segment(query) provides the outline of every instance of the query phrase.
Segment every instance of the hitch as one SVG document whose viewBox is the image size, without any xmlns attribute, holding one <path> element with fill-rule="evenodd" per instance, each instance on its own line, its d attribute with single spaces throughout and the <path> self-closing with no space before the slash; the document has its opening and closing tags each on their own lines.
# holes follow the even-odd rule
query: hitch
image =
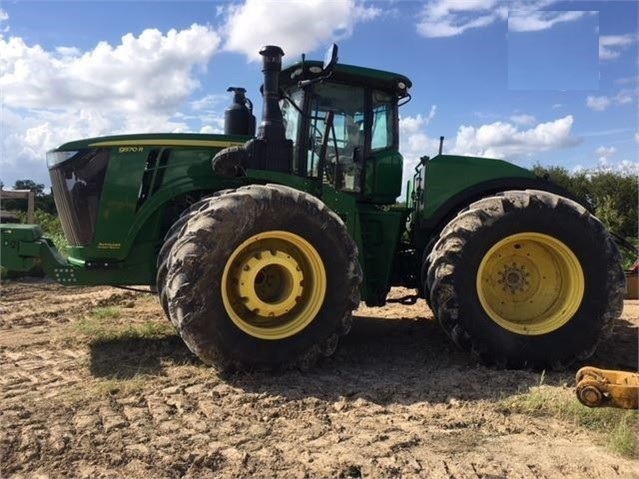
<svg viewBox="0 0 639 479">
<path fill-rule="evenodd" d="M 577 398 L 583 404 L 589 407 L 612 407 L 626 409 L 637 409 L 639 406 L 639 373 L 600 369 L 592 367 L 583 367 L 577 372 L 576 379 L 577 384 L 576 389 Z"/>
</svg>

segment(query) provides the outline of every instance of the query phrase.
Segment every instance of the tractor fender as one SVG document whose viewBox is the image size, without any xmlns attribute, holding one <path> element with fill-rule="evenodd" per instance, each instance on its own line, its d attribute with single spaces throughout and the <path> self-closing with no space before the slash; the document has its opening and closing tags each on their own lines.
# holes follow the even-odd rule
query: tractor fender
<svg viewBox="0 0 639 479">
<path fill-rule="evenodd" d="M 423 229 L 431 230 L 431 236 L 439 231 L 463 209 L 472 203 L 486 196 L 490 196 L 503 191 L 534 189 L 556 194 L 572 200 L 584 206 L 588 211 L 593 212 L 591 208 L 569 190 L 545 178 L 504 177 L 478 183 L 459 192 L 446 201 L 430 216 L 421 220 L 419 226 Z"/>
</svg>

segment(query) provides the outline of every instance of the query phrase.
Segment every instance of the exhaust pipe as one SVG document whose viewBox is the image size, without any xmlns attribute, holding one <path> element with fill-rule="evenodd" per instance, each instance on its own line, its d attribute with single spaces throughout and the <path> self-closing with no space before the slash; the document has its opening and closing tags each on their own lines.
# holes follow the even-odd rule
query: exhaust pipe
<svg viewBox="0 0 639 479">
<path fill-rule="evenodd" d="M 259 52 L 263 58 L 263 65 L 264 83 L 262 87 L 263 103 L 263 110 L 261 123 L 258 129 L 256 138 L 250 140 L 242 146 L 233 146 L 222 150 L 216 154 L 212 161 L 213 170 L 218 174 L 224 177 L 244 176 L 246 169 L 252 169 L 290 173 L 292 171 L 293 141 L 286 139 L 283 119 L 279 104 L 280 97 L 279 90 L 279 75 L 281 71 L 281 60 L 284 53 L 279 46 L 265 46 Z"/>
<path fill-rule="evenodd" d="M 268 142 L 283 141 L 285 138 L 285 132 L 282 115 L 279 106 L 279 74 L 281 70 L 283 51 L 280 47 L 268 45 L 262 48 L 259 53 L 263 58 L 263 71 L 264 76 L 263 93 L 263 99 L 264 103 L 261 123 L 258 130 L 257 138 L 267 140 Z"/>
</svg>

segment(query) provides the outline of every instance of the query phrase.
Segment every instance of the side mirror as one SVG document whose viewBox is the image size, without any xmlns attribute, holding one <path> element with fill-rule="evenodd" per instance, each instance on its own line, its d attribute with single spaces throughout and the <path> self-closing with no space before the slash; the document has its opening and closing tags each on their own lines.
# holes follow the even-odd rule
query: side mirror
<svg viewBox="0 0 639 479">
<path fill-rule="evenodd" d="M 308 79 L 304 80 L 298 82 L 298 86 L 302 88 L 306 87 L 315 83 L 320 82 L 330 77 L 334 68 L 337 63 L 338 59 L 338 47 L 336 44 L 332 44 L 330 48 L 326 52 L 323 64 L 323 68 L 320 75 L 313 78 Z"/>
<path fill-rule="evenodd" d="M 333 43 L 329 48 L 326 53 L 324 58 L 323 67 L 323 73 L 330 73 L 336 64 L 338 60 L 338 46 Z"/>
</svg>

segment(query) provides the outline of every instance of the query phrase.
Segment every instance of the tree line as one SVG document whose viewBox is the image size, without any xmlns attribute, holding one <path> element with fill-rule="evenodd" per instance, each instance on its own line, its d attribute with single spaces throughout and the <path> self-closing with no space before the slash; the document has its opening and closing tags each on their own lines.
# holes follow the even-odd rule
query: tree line
<svg viewBox="0 0 639 479">
<path fill-rule="evenodd" d="M 575 172 L 569 172 L 566 168 L 554 166 L 548 167 L 538 165 L 532 170 L 539 176 L 546 176 L 557 184 L 569 190 L 586 206 L 613 232 L 636 245 L 639 226 L 638 204 L 639 196 L 639 189 L 638 178 L 636 174 L 601 170 L 586 170 Z"/>
</svg>

